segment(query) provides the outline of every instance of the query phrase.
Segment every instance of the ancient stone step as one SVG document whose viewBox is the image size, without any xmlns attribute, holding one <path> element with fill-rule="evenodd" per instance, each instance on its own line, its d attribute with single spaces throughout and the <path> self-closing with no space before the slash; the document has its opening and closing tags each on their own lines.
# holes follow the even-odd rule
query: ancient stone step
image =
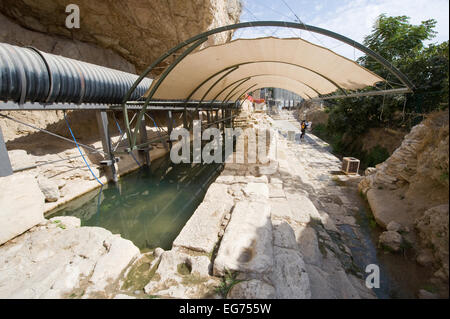
<svg viewBox="0 0 450 319">
<path fill-rule="evenodd" d="M 35 179 L 32 175 L 15 175 L 17 174 L 6 177 L 0 177 L 0 245 L 21 234 L 41 222 L 45 221 L 43 214 L 44 210 L 44 196 L 39 187 Z"/>
<path fill-rule="evenodd" d="M 271 273 L 273 262 L 272 233 L 272 224 L 270 218 L 270 206 L 265 202 L 249 202 L 246 201 L 237 203 L 233 211 L 232 215 L 221 242 L 214 264 L 214 275 L 223 275 L 227 270 L 234 271 L 258 273 Z"/>
<path fill-rule="evenodd" d="M 232 205 L 233 204 L 220 202 L 203 202 L 196 210 L 184 227 L 173 243 L 173 247 L 182 247 L 200 252 L 211 253 L 218 240 L 218 234 L 221 228 L 221 223 L 225 215 L 231 211 Z"/>
</svg>

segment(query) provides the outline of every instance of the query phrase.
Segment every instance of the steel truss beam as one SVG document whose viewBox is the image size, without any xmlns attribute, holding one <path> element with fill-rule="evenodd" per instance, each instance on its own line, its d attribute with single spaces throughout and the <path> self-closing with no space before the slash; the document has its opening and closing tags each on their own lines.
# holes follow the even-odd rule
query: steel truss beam
<svg viewBox="0 0 450 319">
<path fill-rule="evenodd" d="M 94 104 L 57 103 L 35 103 L 27 102 L 23 104 L 19 104 L 11 101 L 7 102 L 0 102 L 0 111 L 14 111 L 37 110 L 43 111 L 48 110 L 122 110 L 122 105 Z M 147 108 L 149 110 L 182 111 L 186 108 L 188 110 L 214 110 L 220 108 L 223 104 L 222 102 L 208 101 L 201 102 L 197 101 L 152 101 Z M 127 103 L 127 109 L 132 110 L 141 110 L 145 101 L 132 101 Z M 234 103 L 230 102 L 225 104 L 225 108 L 234 108 Z"/>
</svg>

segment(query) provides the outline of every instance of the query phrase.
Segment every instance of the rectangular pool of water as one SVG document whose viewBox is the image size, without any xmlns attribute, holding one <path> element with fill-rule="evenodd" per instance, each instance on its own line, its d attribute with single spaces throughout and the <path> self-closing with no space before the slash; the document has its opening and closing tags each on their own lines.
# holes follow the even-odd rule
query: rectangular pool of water
<svg viewBox="0 0 450 319">
<path fill-rule="evenodd" d="M 142 168 L 121 178 L 117 184 L 109 184 L 100 189 L 94 190 L 48 213 L 47 218 L 58 216 L 74 216 L 80 218 L 82 226 L 95 226 L 102 227 L 131 241 L 143 251 L 160 247 L 164 249 L 170 249 L 174 240 L 203 199 L 208 187 L 220 173 L 223 164 L 173 164 L 168 155 L 152 162 L 151 168 Z"/>
</svg>

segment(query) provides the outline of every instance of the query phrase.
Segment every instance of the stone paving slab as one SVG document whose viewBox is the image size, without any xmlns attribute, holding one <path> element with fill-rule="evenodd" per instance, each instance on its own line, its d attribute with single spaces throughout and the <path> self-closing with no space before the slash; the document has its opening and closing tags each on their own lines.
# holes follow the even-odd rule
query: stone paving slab
<svg viewBox="0 0 450 319">
<path fill-rule="evenodd" d="M 270 218 L 270 207 L 267 203 L 259 202 L 248 202 L 247 201 L 237 203 L 233 211 L 232 215 L 221 242 L 214 264 L 214 275 L 223 275 L 226 270 L 257 273 L 269 273 L 272 269 L 273 259 L 272 236 L 272 224 Z"/>
<path fill-rule="evenodd" d="M 225 215 L 231 211 L 232 207 L 229 203 L 213 202 L 203 202 L 195 211 L 173 243 L 173 247 L 182 247 L 201 252 L 210 253 L 213 249 L 218 240 L 218 234 L 221 229 L 221 223 Z"/>
</svg>

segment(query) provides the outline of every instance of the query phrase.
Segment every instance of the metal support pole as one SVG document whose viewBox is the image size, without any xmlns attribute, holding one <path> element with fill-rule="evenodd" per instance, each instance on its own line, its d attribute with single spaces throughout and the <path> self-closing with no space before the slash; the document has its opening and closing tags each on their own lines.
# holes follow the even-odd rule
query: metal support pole
<svg viewBox="0 0 450 319">
<path fill-rule="evenodd" d="M 2 131 L 0 126 L 0 177 L 3 177 L 8 176 L 13 174 L 12 166 L 11 165 L 7 150 L 4 141 Z"/>
<path fill-rule="evenodd" d="M 112 180 L 114 182 L 118 182 L 118 178 L 117 171 L 115 165 L 115 155 L 114 157 L 110 134 L 108 128 L 108 119 L 106 111 L 97 111 L 96 114 L 97 121 L 103 149 L 106 155 L 105 154 L 106 173 L 108 180 Z"/>
<path fill-rule="evenodd" d="M 220 128 L 220 123 L 218 123 L 219 117 L 219 112 L 217 109 L 215 112 L 215 116 L 214 121 L 217 122 L 217 128 Z"/>
<path fill-rule="evenodd" d="M 170 150 L 172 147 L 172 142 L 170 138 L 171 133 L 173 129 L 173 122 L 172 111 L 168 111 L 167 114 L 167 121 L 168 135 L 169 141 L 168 141 Z"/>
<path fill-rule="evenodd" d="M 151 148 L 151 145 L 146 144 L 148 141 L 148 139 L 146 127 L 146 120 L 145 116 L 144 116 L 141 121 L 139 131 L 139 144 L 145 144 L 142 149 L 138 150 L 139 157 L 141 162 L 145 163 L 145 165 L 150 166 L 151 162 L 150 156 L 149 152 Z"/>
<path fill-rule="evenodd" d="M 207 119 L 207 123 L 209 124 L 211 122 L 210 111 L 206 111 Z"/>
<path fill-rule="evenodd" d="M 183 127 L 186 129 L 188 129 L 187 112 L 186 107 L 183 112 Z"/>
<path fill-rule="evenodd" d="M 221 110 L 222 116 L 221 115 L 222 123 L 223 134 L 225 134 L 225 125 L 226 127 L 225 123 L 226 125 L 224 118 L 225 120 L 225 110 L 223 106 Z"/>
</svg>

